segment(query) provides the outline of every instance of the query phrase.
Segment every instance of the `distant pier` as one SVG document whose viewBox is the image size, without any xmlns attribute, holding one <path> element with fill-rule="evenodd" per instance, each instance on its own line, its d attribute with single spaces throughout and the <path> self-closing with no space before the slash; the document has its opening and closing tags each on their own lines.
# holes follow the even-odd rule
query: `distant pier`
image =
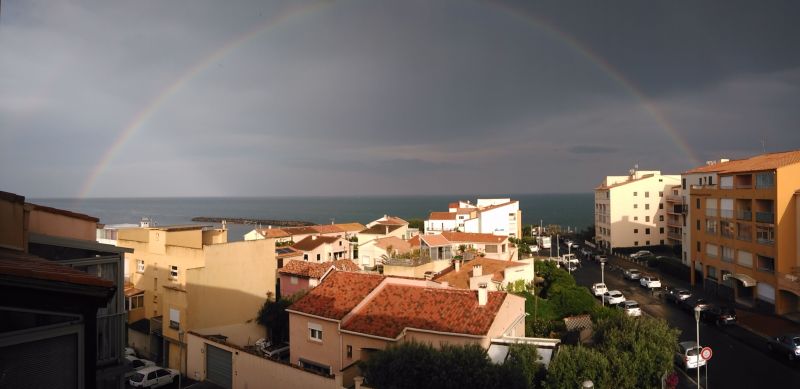
<svg viewBox="0 0 800 389">
<path fill-rule="evenodd" d="M 306 221 L 288 220 L 255 219 L 243 218 L 233 218 L 211 217 L 194 217 L 190 220 L 194 222 L 203 222 L 220 223 L 224 221 L 231 224 L 260 225 L 269 226 L 267 225 L 282 227 L 294 227 L 315 225 L 316 223 Z"/>
</svg>

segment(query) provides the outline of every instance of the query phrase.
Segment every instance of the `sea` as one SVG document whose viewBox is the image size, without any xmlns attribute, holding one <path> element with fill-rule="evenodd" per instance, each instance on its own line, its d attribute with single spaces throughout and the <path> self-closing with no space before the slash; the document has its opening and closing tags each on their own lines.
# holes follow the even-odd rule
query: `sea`
<svg viewBox="0 0 800 389">
<path fill-rule="evenodd" d="M 101 223 L 108 224 L 137 223 L 144 217 L 150 218 L 156 225 L 199 224 L 190 220 L 194 217 L 238 218 L 305 221 L 320 224 L 357 222 L 365 224 L 388 214 L 406 219 L 426 219 L 430 211 L 447 211 L 448 203 L 459 200 L 469 200 L 473 202 L 478 198 L 511 198 L 520 202 L 524 224 L 535 225 L 560 225 L 565 230 L 583 229 L 593 224 L 594 193 L 561 194 L 475 195 L 366 196 L 334 197 L 237 197 L 97 198 L 72 199 L 66 198 L 31 198 L 28 202 L 85 214 L 99 218 Z M 243 235 L 253 229 L 253 225 L 229 224 L 229 241 L 243 240 Z M 201 223 L 218 226 L 214 223 Z"/>
</svg>

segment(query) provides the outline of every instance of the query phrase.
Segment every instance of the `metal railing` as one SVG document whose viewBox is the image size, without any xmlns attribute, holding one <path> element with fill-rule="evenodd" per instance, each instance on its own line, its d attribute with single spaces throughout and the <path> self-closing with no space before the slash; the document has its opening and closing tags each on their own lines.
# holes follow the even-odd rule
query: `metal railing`
<svg viewBox="0 0 800 389">
<path fill-rule="evenodd" d="M 762 223 L 774 223 L 774 213 L 772 212 L 756 212 L 756 221 Z"/>
<path fill-rule="evenodd" d="M 740 210 L 738 211 L 737 212 L 737 219 L 740 220 L 752 221 L 752 211 L 748 210 Z"/>
</svg>

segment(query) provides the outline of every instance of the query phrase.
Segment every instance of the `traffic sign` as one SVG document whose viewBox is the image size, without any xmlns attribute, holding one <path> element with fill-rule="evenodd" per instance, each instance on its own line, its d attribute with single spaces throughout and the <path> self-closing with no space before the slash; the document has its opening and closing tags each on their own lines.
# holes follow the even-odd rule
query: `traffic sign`
<svg viewBox="0 0 800 389">
<path fill-rule="evenodd" d="M 700 352 L 700 356 L 702 359 L 707 361 L 711 359 L 712 355 L 713 355 L 712 350 L 710 347 L 704 347 Z"/>
</svg>

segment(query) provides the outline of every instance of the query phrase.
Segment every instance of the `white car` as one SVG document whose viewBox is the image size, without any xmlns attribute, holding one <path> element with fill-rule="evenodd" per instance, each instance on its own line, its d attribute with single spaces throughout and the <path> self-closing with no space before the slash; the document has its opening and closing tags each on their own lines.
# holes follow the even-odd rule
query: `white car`
<svg viewBox="0 0 800 389">
<path fill-rule="evenodd" d="M 144 359 L 140 358 L 130 355 L 125 355 L 125 359 L 128 363 L 130 365 L 137 371 L 147 367 L 151 367 L 156 366 L 154 362 Z"/>
<path fill-rule="evenodd" d="M 705 360 L 701 358 L 699 354 L 701 349 L 695 341 L 685 341 L 679 343 L 675 358 L 677 363 L 685 370 L 697 368 L 706 364 Z"/>
<path fill-rule="evenodd" d="M 134 349 L 130 347 L 125 347 L 124 352 L 126 357 L 127 356 L 136 356 L 136 353 Z"/>
<path fill-rule="evenodd" d="M 651 289 L 656 288 L 661 288 L 661 282 L 657 277 L 653 276 L 642 276 L 640 279 L 640 284 L 644 287 Z"/>
<path fill-rule="evenodd" d="M 167 385 L 172 383 L 176 380 L 179 373 L 177 370 L 173 369 L 162 368 L 157 366 L 150 366 L 152 367 L 147 367 L 140 370 L 129 379 L 129 384 L 134 387 L 151 388 L 155 388 Z"/>
<path fill-rule="evenodd" d="M 592 285 L 591 289 L 594 296 L 602 296 L 605 292 L 609 291 L 604 283 L 596 283 Z"/>
<path fill-rule="evenodd" d="M 625 312 L 626 315 L 631 316 L 637 317 L 642 315 L 642 313 L 638 303 L 633 300 L 627 300 L 623 302 L 618 304 L 617 307 Z"/>
<path fill-rule="evenodd" d="M 603 299 L 607 304 L 611 305 L 615 305 L 625 301 L 625 297 L 620 291 L 616 290 L 611 290 L 603 294 Z"/>
</svg>

